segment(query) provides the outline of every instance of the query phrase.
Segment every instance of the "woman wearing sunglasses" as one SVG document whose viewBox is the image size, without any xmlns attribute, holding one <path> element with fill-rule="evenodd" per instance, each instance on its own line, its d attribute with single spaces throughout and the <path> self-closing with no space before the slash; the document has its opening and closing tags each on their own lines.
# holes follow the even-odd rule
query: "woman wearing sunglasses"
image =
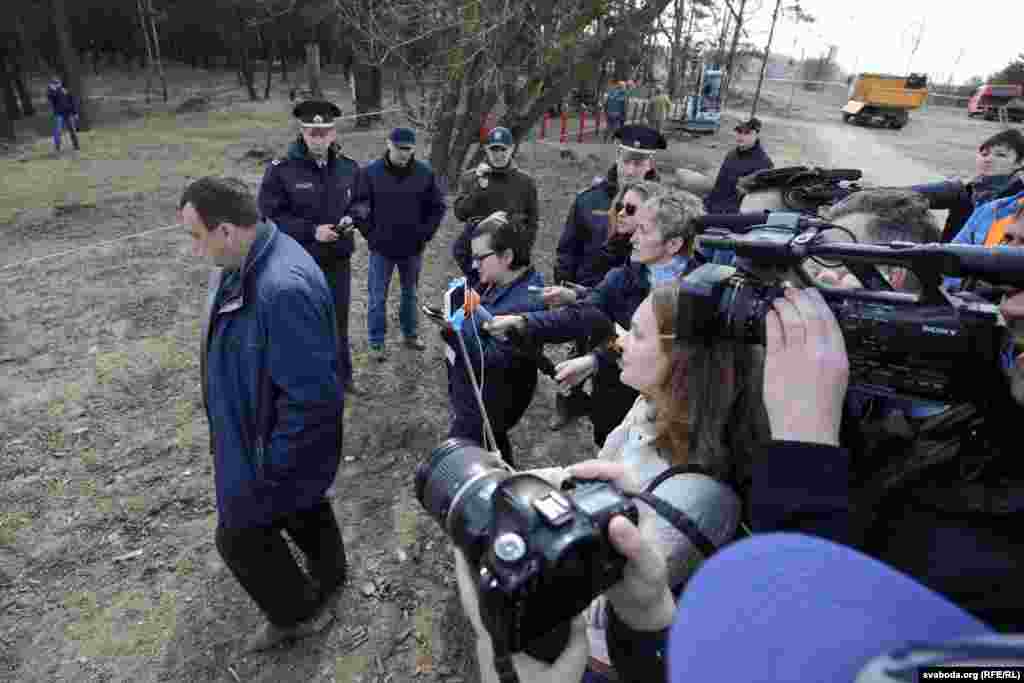
<svg viewBox="0 0 1024 683">
<path fill-rule="evenodd" d="M 630 220 L 635 228 L 631 237 L 631 253 L 629 263 L 611 270 L 580 304 L 542 312 L 497 317 L 488 324 L 493 335 L 514 327 L 539 344 L 565 343 L 582 337 L 607 339 L 613 332 L 610 322 L 629 329 L 633 314 L 655 285 L 678 277 L 686 271 L 696 232 L 696 218 L 703 213 L 701 200 L 690 193 L 666 190 L 654 184 L 646 184 L 650 198 L 638 204 Z M 574 387 L 593 375 L 593 394 L 589 416 L 594 427 L 594 442 L 599 446 L 603 445 L 606 437 L 623 419 L 637 398 L 636 390 L 620 382 L 616 353 L 605 349 L 597 349 L 584 356 L 568 360 L 558 365 L 556 378 L 562 390 Z"/>
</svg>

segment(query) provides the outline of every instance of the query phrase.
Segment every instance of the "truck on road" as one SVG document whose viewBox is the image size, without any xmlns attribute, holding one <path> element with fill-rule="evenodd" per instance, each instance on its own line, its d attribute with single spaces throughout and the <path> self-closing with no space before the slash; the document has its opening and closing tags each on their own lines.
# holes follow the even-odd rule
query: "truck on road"
<svg viewBox="0 0 1024 683">
<path fill-rule="evenodd" d="M 909 119 L 909 112 L 922 106 L 928 97 L 927 75 L 913 73 L 906 77 L 881 74 L 861 73 L 851 81 L 846 105 L 841 109 L 844 122 L 860 125 L 877 124 L 896 129 L 904 128 Z"/>
</svg>

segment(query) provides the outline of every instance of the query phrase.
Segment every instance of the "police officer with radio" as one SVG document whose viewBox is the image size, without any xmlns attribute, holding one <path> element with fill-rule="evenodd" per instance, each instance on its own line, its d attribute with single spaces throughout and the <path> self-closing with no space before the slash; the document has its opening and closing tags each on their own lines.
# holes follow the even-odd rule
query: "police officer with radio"
<svg viewBox="0 0 1024 683">
<path fill-rule="evenodd" d="M 306 248 L 323 271 L 334 297 L 336 307 L 341 381 L 350 393 L 357 393 L 352 378 L 352 365 L 348 334 L 351 287 L 350 259 L 354 249 L 353 227 L 366 219 L 369 207 L 353 201 L 360 172 L 358 163 L 342 153 L 338 145 L 335 119 L 341 115 L 341 109 L 331 102 L 311 100 L 295 105 L 293 114 L 300 124 L 300 133 L 283 158 L 274 160 L 263 177 L 258 198 L 261 214 Z"/>
<path fill-rule="evenodd" d="M 453 244 L 452 251 L 454 259 L 471 284 L 475 283 L 476 273 L 471 262 L 471 242 L 473 231 L 480 220 L 499 211 L 521 220 L 527 230 L 531 249 L 536 238 L 539 212 L 538 191 L 534 179 L 516 167 L 513 158 L 517 147 L 510 129 L 498 126 L 489 132 L 485 145 L 486 159 L 475 168 L 467 171 L 460 178 L 458 195 L 453 204 L 454 215 L 465 224 L 463 231 Z"/>
</svg>

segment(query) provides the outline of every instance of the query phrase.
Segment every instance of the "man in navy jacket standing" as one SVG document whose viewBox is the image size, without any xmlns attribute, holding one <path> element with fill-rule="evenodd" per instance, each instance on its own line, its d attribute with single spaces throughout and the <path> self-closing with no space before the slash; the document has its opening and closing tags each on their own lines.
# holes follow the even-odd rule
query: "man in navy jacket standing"
<svg viewBox="0 0 1024 683">
<path fill-rule="evenodd" d="M 761 121 L 754 117 L 735 126 L 736 146 L 726 157 L 721 166 L 713 188 L 705 200 L 706 213 L 739 213 L 741 199 L 737 185 L 741 177 L 766 169 L 773 168 L 774 164 L 763 148 L 760 141 Z"/>
<path fill-rule="evenodd" d="M 202 396 L 210 427 L 217 503 L 216 547 L 228 568 L 266 616 L 269 623 L 248 642 L 248 650 L 259 650 L 322 630 L 332 619 L 331 598 L 346 581 L 346 555 L 342 537 L 326 492 L 333 481 L 339 464 L 344 391 L 339 379 L 334 302 L 324 275 L 304 248 L 270 222 L 260 222 L 256 201 L 241 181 L 208 177 L 195 181 L 185 190 L 179 205 L 180 217 L 193 239 L 193 253 L 218 267 L 211 279 L 200 355 Z M 306 557 L 308 575 L 299 568 L 282 534 L 284 529 Z"/>
<path fill-rule="evenodd" d="M 308 250 L 323 271 L 334 297 L 337 319 L 341 380 L 353 394 L 351 354 L 348 337 L 348 324 L 351 294 L 351 274 L 350 259 L 354 249 L 353 228 L 356 222 L 365 218 L 366 207 L 355 204 L 354 197 L 360 170 L 357 162 L 341 153 L 338 147 L 335 120 L 342 113 L 334 103 L 322 101 L 305 101 L 293 108 L 293 115 L 300 121 L 301 133 L 289 148 L 285 158 L 274 160 L 264 175 L 258 197 L 260 213 Z"/>
<path fill-rule="evenodd" d="M 387 295 L 393 271 L 397 268 L 402 289 L 399 318 L 406 346 L 418 350 L 426 348 L 418 336 L 417 288 L 425 246 L 434 237 L 447 208 L 431 168 L 425 163 L 415 159 L 415 132 L 408 128 L 395 128 L 389 136 L 384 156 L 368 165 L 361 178 L 356 200 L 357 204 L 369 207 L 369 216 L 358 226 L 369 247 L 368 288 L 368 334 L 371 353 L 380 361 L 385 360 L 385 344 L 387 328 Z"/>
</svg>

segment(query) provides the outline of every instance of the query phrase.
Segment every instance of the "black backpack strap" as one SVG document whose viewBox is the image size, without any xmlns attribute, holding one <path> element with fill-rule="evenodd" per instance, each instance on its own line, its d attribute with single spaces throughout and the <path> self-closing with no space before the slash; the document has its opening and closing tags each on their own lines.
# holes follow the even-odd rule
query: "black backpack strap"
<svg viewBox="0 0 1024 683">
<path fill-rule="evenodd" d="M 645 502 L 655 510 L 657 514 L 667 520 L 674 528 L 687 537 L 706 559 L 716 552 L 717 547 L 699 527 L 691 517 L 653 494 L 655 489 L 668 479 L 679 474 L 693 473 L 711 476 L 706 468 L 697 464 L 672 465 L 655 477 L 645 488 L 643 492 L 632 496 Z"/>
<path fill-rule="evenodd" d="M 702 474 L 706 476 L 712 476 L 706 468 L 700 465 L 692 464 L 686 464 L 684 465 L 677 465 L 671 466 L 655 477 L 645 488 L 645 493 L 653 493 L 656 488 L 665 481 L 675 475 L 690 473 Z"/>
<path fill-rule="evenodd" d="M 716 545 L 708 538 L 691 517 L 651 493 L 646 492 L 630 494 L 631 497 L 641 500 L 650 506 L 662 517 L 671 523 L 673 527 L 690 540 L 706 559 L 715 553 L 717 549 Z"/>
</svg>

